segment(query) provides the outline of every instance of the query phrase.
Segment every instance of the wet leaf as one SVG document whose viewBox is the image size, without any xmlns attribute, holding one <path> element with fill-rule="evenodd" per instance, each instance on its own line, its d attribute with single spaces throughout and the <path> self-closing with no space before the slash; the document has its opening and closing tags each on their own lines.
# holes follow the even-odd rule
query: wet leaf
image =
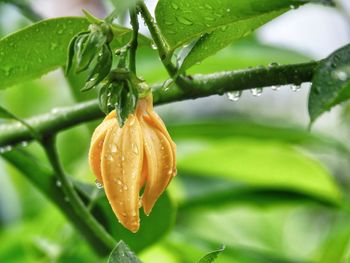
<svg viewBox="0 0 350 263">
<path fill-rule="evenodd" d="M 350 97 L 350 45 L 348 45 L 331 54 L 331 55 L 321 62 L 316 71 L 312 82 L 313 82 L 309 96 L 308 105 L 310 120 L 311 123 L 315 121 L 319 116 L 333 107 L 349 99 Z"/>
<path fill-rule="evenodd" d="M 198 62 L 222 49 L 233 41 L 246 36 L 254 30 L 269 21 L 287 11 L 295 8 L 310 1 L 295 0 L 241 0 L 235 1 L 225 0 L 221 1 L 209 0 L 190 1 L 184 0 L 160 0 L 157 5 L 156 10 L 156 20 L 167 42 L 172 50 L 189 43 L 194 40 L 198 40 L 183 60 L 182 71 Z"/>
<path fill-rule="evenodd" d="M 120 241 L 113 250 L 108 260 L 108 263 L 142 263 L 130 249 L 123 241 Z"/>
<path fill-rule="evenodd" d="M 220 253 L 222 253 L 225 249 L 225 248 L 223 245 L 222 247 L 207 254 L 198 261 L 196 262 L 199 263 L 211 263 L 215 261 Z"/>
</svg>

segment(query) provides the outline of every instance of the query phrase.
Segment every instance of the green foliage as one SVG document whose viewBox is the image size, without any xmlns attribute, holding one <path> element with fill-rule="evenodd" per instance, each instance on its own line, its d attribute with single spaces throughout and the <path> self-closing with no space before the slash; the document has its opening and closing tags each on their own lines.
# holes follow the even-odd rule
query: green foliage
<svg viewBox="0 0 350 263">
<path fill-rule="evenodd" d="M 77 101 L 96 98 L 96 93 L 80 94 L 79 89 L 89 90 L 98 85 L 98 96 L 101 108 L 105 113 L 117 108 L 120 126 L 134 110 L 138 100 L 149 88 L 126 64 L 133 34 L 132 30 L 110 23 L 140 2 L 112 0 L 117 7 L 104 21 L 85 12 L 87 18 L 68 17 L 45 20 L 0 39 L 0 81 L 3 88 L 21 84 L 1 95 L 0 119 L 16 119 L 23 124 L 1 125 L 0 130 L 1 155 L 13 168 L 0 163 L 0 181 L 3 186 L 2 175 L 10 175 L 15 187 L 5 190 L 16 192 L 22 198 L 23 216 L 18 218 L 21 223 L 5 226 L 0 232 L 0 259 L 9 262 L 92 262 L 107 261 L 106 256 L 118 241 L 109 258 L 109 262 L 141 262 L 150 251 L 161 252 L 146 262 L 194 262 L 208 251 L 212 251 L 196 262 L 213 262 L 223 249 L 212 250 L 220 243 L 227 245 L 217 262 L 226 263 L 249 263 L 344 262 L 348 261 L 349 238 L 348 183 L 347 173 L 348 143 L 331 137 L 308 132 L 298 127 L 286 125 L 286 121 L 277 126 L 262 118 L 259 123 L 249 119 L 237 120 L 206 117 L 205 122 L 186 116 L 188 124 L 177 118 L 177 124 L 167 126 L 178 147 L 178 175 L 156 204 L 150 216 L 141 215 L 141 229 L 134 235 L 119 224 L 102 190 L 91 184 L 94 179 L 89 171 L 86 158 L 91 131 L 83 127 L 71 130 L 59 138 L 58 152 L 69 180 L 87 212 L 111 239 L 109 243 L 75 209 L 70 199 L 66 198 L 67 189 L 57 178 L 61 171 L 58 158 L 50 167 L 38 144 L 32 143 L 26 151 L 22 149 L 32 137 L 40 141 L 42 132 L 46 141 L 61 131 L 102 116 L 95 101 L 81 104 L 28 121 L 36 130 L 16 116 L 30 116 L 35 113 L 49 110 L 53 106 L 72 103 L 69 92 L 63 90 L 62 81 L 52 80 L 39 83 L 52 89 L 37 89 L 38 83 L 28 82 L 64 65 L 68 55 L 66 69 L 75 68 L 82 73 L 78 76 L 71 71 L 67 77 L 72 92 Z M 244 38 L 257 28 L 289 10 L 310 2 L 330 4 L 330 0 L 265 0 L 209 1 L 159 0 L 156 9 L 156 25 L 151 31 L 162 60 L 150 46 L 151 39 L 138 34 L 137 72 L 142 74 L 148 82 L 164 82 L 170 75 L 178 77 L 182 73 L 208 73 L 238 69 L 275 62 L 286 64 L 305 62 L 311 58 L 289 50 L 263 45 L 253 38 Z M 294 84 L 311 80 L 314 65 L 318 63 L 309 100 L 309 109 L 312 122 L 325 111 L 349 98 L 349 46 L 345 46 L 324 60 L 303 66 L 289 65 L 281 68 L 275 63 L 261 70 L 242 70 L 242 75 L 232 75 L 240 89 L 248 89 L 257 84 Z M 172 81 L 178 85 L 157 85 L 157 95 L 166 97 L 168 102 L 227 92 L 232 87 L 221 82 L 219 73 L 214 80 L 207 76 L 186 76 Z M 46 203 L 40 195 L 33 195 L 33 190 L 17 178 L 16 168 L 52 203 Z M 11 1 L 22 13 L 32 20 L 40 19 L 27 4 L 22 5 L 17 1 Z M 12 201 L 0 199 L 0 225 L 3 213 Z M 154 21 L 141 10 L 137 9 L 148 23 Z M 69 230 L 67 235 L 67 223 L 71 223 Z M 220 50 L 217 56 L 209 57 Z"/>
<path fill-rule="evenodd" d="M 181 70 L 184 70 L 201 61 L 207 57 L 214 54 L 218 51 L 234 41 L 248 35 L 254 30 L 269 21 L 285 12 L 298 6 L 306 2 L 294 0 L 272 0 L 257 1 L 253 0 L 231 1 L 220 1 L 219 5 L 216 1 L 210 1 L 202 0 L 193 2 L 190 4 L 185 0 L 160 0 L 157 5 L 156 12 L 156 19 L 163 35 L 172 50 L 192 42 L 180 55 Z"/>
<path fill-rule="evenodd" d="M 211 252 L 210 252 L 201 258 L 197 263 L 211 263 L 215 261 L 220 253 L 222 253 L 225 249 L 225 248 L 223 245 L 222 247 L 218 249 Z"/>
<path fill-rule="evenodd" d="M 254 187 L 265 188 L 273 188 L 283 190 L 290 190 L 305 193 L 315 197 L 333 202 L 340 202 L 342 198 L 341 192 L 326 169 L 313 160 L 297 152 L 294 148 L 282 143 L 274 142 L 265 142 L 252 139 L 234 138 L 213 142 L 205 141 L 192 144 L 198 149 L 185 155 L 185 158 L 179 159 L 178 165 L 179 169 L 185 172 L 199 174 L 205 176 L 212 176 L 219 177 L 246 183 Z M 221 163 L 217 166 L 213 166 L 212 163 Z"/>
<path fill-rule="evenodd" d="M 349 99 L 350 97 L 350 44 L 332 53 L 329 57 L 322 61 L 317 69 L 313 78 L 311 91 L 309 97 L 309 101 L 308 105 L 310 118 L 311 123 L 315 121 L 321 114 L 335 106 Z"/>
<path fill-rule="evenodd" d="M 8 111 L 4 108 L 0 106 L 0 118 L 5 119 L 15 119 L 15 116 Z"/>
<path fill-rule="evenodd" d="M 2 82 L 1 88 L 5 88 L 27 80 L 37 78 L 61 66 L 63 66 L 66 60 L 66 55 L 68 44 L 73 36 L 81 31 L 86 30 L 88 24 L 85 18 L 65 17 L 67 18 L 58 18 L 41 21 L 33 25 L 27 27 L 15 33 L 5 37 L 0 40 L 0 58 L 1 62 L 0 71 L 0 78 Z"/>
<path fill-rule="evenodd" d="M 123 241 L 120 241 L 113 250 L 108 260 L 108 263 L 142 263 L 128 247 Z"/>
</svg>

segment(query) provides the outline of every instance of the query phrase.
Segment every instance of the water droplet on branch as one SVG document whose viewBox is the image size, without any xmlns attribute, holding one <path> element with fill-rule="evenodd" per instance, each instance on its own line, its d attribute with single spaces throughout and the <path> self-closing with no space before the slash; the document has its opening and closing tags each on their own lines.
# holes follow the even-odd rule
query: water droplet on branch
<svg viewBox="0 0 350 263">
<path fill-rule="evenodd" d="M 262 95 L 263 89 L 261 88 L 255 88 L 251 89 L 251 91 L 252 95 L 258 97 Z"/>
<path fill-rule="evenodd" d="M 243 91 L 231 91 L 233 92 L 228 92 L 226 93 L 229 100 L 233 101 L 237 101 L 241 98 L 242 92 Z"/>
</svg>

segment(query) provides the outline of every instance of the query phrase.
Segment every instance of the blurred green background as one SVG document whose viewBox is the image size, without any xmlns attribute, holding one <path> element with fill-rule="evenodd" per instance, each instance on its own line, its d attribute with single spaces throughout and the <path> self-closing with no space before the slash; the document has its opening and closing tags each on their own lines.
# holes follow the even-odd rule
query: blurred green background
<svg viewBox="0 0 350 263">
<path fill-rule="evenodd" d="M 199 100 L 176 103 L 157 107 L 177 145 L 178 157 L 178 174 L 169 187 L 168 196 L 159 201 L 159 208 L 152 219 L 145 219 L 149 228 L 142 237 L 126 240 L 143 262 L 194 262 L 204 254 L 223 245 L 227 247 L 216 262 L 258 263 L 283 262 L 316 262 L 325 263 L 350 262 L 350 229 L 349 188 L 350 182 L 349 105 L 343 105 L 322 118 L 310 134 L 307 130 L 306 98 L 309 86 L 305 83 L 297 93 L 289 87 L 282 87 L 277 91 L 265 89 L 261 97 L 253 97 L 248 90 L 238 102 L 229 101 L 226 96 L 215 96 Z M 16 169 L 0 159 L 0 262 L 105 262 L 106 259 L 98 257 L 57 208 Z M 188 73 L 207 73 L 275 63 L 286 64 L 303 62 L 318 58 L 329 48 L 336 49 L 341 42 L 349 39 L 350 25 L 346 17 L 346 8 L 333 9 L 311 5 L 287 14 L 268 25 L 254 35 L 233 44 L 191 69 Z M 22 118 L 48 112 L 57 107 L 71 105 L 97 96 L 92 92 L 81 96 L 78 85 L 69 85 L 60 69 L 38 80 L 26 82 L 6 90 L 0 90 L 0 104 Z M 59 152 L 66 171 L 78 181 L 93 184 L 94 178 L 88 166 L 87 155 L 91 133 L 97 122 L 76 127 L 61 133 L 58 139 Z M 313 50 L 308 49 L 308 42 L 316 43 L 319 39 L 312 34 L 307 38 L 308 27 L 299 30 L 306 49 L 302 50 L 295 46 L 272 45 L 271 35 L 283 25 L 285 31 L 295 31 L 293 22 L 301 17 L 306 21 L 318 16 L 343 26 L 343 32 L 338 26 L 340 40 L 336 38 L 326 48 L 321 44 Z M 83 7 L 102 17 L 111 6 L 110 2 L 84 1 L 32 1 L 35 8 L 45 17 L 77 15 Z M 138 52 L 138 67 L 140 74 L 150 83 L 160 83 L 168 78 L 154 50 L 143 47 Z M 0 35 L 5 35 L 30 24 L 13 6 L 0 3 Z M 46 163 L 43 152 L 36 143 L 21 146 Z M 92 186 L 87 195 L 104 200 L 103 192 Z M 319 36 L 326 36 L 332 29 L 332 25 L 319 32 Z M 287 34 L 280 37 L 287 43 L 292 36 Z M 164 225 L 163 230 L 156 234 L 159 224 Z M 72 76 L 73 83 L 80 83 Z"/>
</svg>

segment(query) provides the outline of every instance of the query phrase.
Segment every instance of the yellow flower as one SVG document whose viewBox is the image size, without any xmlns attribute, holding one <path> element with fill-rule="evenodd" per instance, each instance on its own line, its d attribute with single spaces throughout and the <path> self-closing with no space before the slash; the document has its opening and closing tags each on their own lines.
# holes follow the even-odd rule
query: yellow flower
<svg viewBox="0 0 350 263">
<path fill-rule="evenodd" d="M 103 184 L 106 195 L 113 210 L 120 223 L 132 232 L 137 232 L 140 226 L 139 213 L 140 206 L 142 206 L 146 215 L 149 215 L 156 201 L 168 185 L 172 178 L 176 173 L 176 145 L 172 140 L 162 120 L 153 109 L 152 94 L 139 101 L 134 114 L 130 114 L 123 127 L 119 127 L 116 117 L 115 110 L 108 114 L 101 124 L 97 127 L 92 136 L 89 154 L 89 160 L 90 166 L 98 181 Z M 142 196 L 140 198 L 140 191 L 144 187 Z"/>
</svg>

